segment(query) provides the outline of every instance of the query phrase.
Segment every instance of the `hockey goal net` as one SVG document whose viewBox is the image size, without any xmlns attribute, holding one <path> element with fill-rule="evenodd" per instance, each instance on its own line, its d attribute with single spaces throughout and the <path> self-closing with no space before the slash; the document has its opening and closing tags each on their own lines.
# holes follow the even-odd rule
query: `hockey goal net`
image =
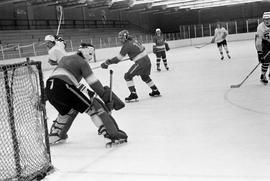
<svg viewBox="0 0 270 181">
<path fill-rule="evenodd" d="M 16 180 L 20 181 L 33 180 L 39 180 L 47 175 L 47 173 L 53 170 L 51 162 L 50 148 L 48 142 L 48 135 L 44 96 L 44 85 L 41 67 L 41 62 L 33 62 L 27 61 L 21 63 L 5 65 L 0 64 L 0 147 L 0 180 Z"/>
</svg>

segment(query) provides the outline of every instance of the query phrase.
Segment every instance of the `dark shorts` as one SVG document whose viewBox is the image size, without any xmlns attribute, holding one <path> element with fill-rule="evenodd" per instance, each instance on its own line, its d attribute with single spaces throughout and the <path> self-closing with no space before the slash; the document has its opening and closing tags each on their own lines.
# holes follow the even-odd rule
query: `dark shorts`
<svg viewBox="0 0 270 181">
<path fill-rule="evenodd" d="M 68 113 L 72 108 L 76 110 L 81 113 L 85 112 L 86 108 L 87 110 L 91 104 L 91 101 L 77 88 L 73 85 L 68 84 L 64 81 L 60 79 L 55 78 L 51 78 L 47 80 L 46 85 L 45 92 L 47 97 L 49 101 L 57 110 L 61 115 L 64 115 Z"/>
<path fill-rule="evenodd" d="M 156 54 L 157 59 L 158 58 L 162 57 L 164 60 L 166 57 L 166 51 L 165 50 L 163 51 L 158 51 Z"/>
<path fill-rule="evenodd" d="M 139 60 L 132 65 L 126 74 L 128 74 L 132 77 L 136 76 L 137 75 L 142 76 L 146 75 L 150 75 L 151 69 L 151 62 L 148 56 L 145 57 L 140 60 Z"/>
<path fill-rule="evenodd" d="M 217 47 L 225 46 L 226 45 L 227 47 L 227 42 L 225 38 L 222 42 L 217 43 Z"/>
</svg>

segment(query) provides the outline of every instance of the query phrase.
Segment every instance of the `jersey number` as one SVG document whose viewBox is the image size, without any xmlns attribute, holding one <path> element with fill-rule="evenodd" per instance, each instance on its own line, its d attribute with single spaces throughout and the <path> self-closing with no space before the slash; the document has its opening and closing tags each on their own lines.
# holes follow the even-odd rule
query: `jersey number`
<svg viewBox="0 0 270 181">
<path fill-rule="evenodd" d="M 138 47 L 141 52 L 142 50 L 143 52 L 144 48 L 140 42 L 136 41 L 134 41 L 133 44 L 134 46 Z"/>
</svg>

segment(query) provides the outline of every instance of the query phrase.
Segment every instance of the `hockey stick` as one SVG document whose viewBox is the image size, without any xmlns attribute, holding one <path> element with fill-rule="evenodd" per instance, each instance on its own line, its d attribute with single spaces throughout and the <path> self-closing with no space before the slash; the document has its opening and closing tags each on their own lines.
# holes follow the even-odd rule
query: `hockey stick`
<svg viewBox="0 0 270 181">
<path fill-rule="evenodd" d="M 242 82 L 236 85 L 232 85 L 229 87 L 234 88 L 239 88 L 248 78 L 257 68 L 261 63 L 260 61 L 254 68 L 246 77 Z M 263 59 L 268 58 L 266 57 L 270 54 L 270 50 L 263 58 Z"/>
<path fill-rule="evenodd" d="M 110 70 L 110 102 L 112 102 L 112 89 L 113 75 L 113 70 Z"/>
<path fill-rule="evenodd" d="M 257 68 L 261 63 L 259 62 L 253 69 L 245 78 L 241 83 L 234 85 L 229 86 L 232 88 L 239 88 L 249 77 Z"/>
<path fill-rule="evenodd" d="M 94 70 L 100 68 L 101 68 L 100 64 L 99 66 L 93 67 L 92 70 Z M 130 60 L 130 58 L 126 58 L 121 61 L 119 62 L 123 62 L 129 60 Z"/>
<path fill-rule="evenodd" d="M 60 15 L 58 25 L 57 31 L 56 35 L 58 35 L 60 30 L 61 23 L 63 14 L 63 10 L 62 6 L 58 6 L 60 7 Z"/>
<path fill-rule="evenodd" d="M 206 43 L 202 45 L 201 45 L 194 47 L 199 49 L 211 44 L 211 42 L 207 42 L 209 43 Z"/>
</svg>

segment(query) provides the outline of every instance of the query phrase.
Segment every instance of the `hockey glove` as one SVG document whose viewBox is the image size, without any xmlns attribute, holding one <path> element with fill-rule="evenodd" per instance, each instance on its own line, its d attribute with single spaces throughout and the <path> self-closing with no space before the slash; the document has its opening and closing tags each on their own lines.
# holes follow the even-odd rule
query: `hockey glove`
<svg viewBox="0 0 270 181">
<path fill-rule="evenodd" d="M 256 52 L 258 53 L 258 60 L 260 63 L 264 63 L 263 52 L 261 51 Z"/>
<path fill-rule="evenodd" d="M 166 51 L 169 51 L 170 50 L 169 46 L 167 42 L 165 42 L 165 47 Z"/>
<path fill-rule="evenodd" d="M 101 64 L 101 68 L 106 69 L 108 68 L 109 64 L 109 62 L 108 64 L 109 60 L 107 60 Z"/>
<path fill-rule="evenodd" d="M 48 62 L 49 64 L 53 66 L 58 65 L 58 62 L 54 60 L 49 59 Z"/>
</svg>

